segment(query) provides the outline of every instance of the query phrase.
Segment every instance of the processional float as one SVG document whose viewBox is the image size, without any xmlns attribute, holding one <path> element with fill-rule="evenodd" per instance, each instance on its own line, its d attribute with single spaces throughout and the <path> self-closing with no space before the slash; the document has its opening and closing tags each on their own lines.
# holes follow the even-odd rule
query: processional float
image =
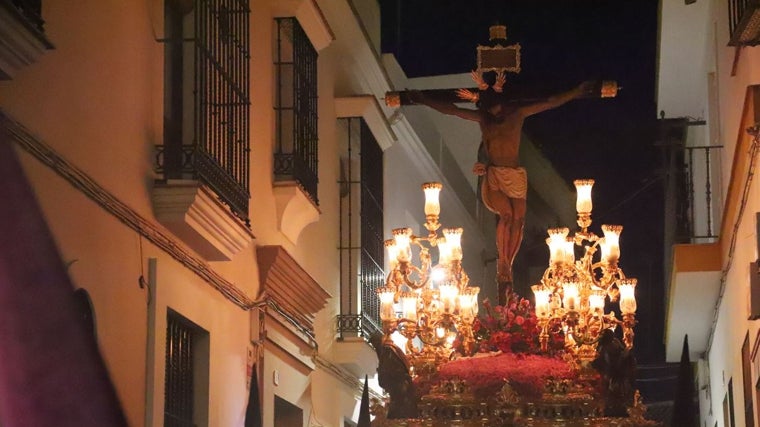
<svg viewBox="0 0 760 427">
<path fill-rule="evenodd" d="M 426 235 L 417 236 L 409 227 L 393 229 L 393 238 L 385 242 L 390 260 L 385 286 L 377 290 L 383 334 L 371 340 L 379 355 L 378 380 L 390 395 L 389 402 L 373 404 L 373 426 L 653 426 L 659 424 L 645 419 L 645 409 L 638 391 L 634 390 L 635 362 L 633 355 L 637 279 L 627 278 L 619 265 L 621 225 L 601 225 L 602 236 L 591 231 L 593 180 L 576 180 L 578 228 L 571 236 L 569 227 L 548 229 L 549 264 L 540 282 L 532 286 L 535 303 L 507 294 L 506 304 L 493 307 L 488 302 L 478 303 L 479 287 L 469 285 L 471 281 L 462 267 L 462 228 L 443 228 L 439 221 L 441 183 L 424 183 Z M 497 84 L 504 72 L 520 72 L 520 44 L 506 45 L 506 27 L 496 26 L 490 28 L 490 43 L 478 48 L 478 75 L 495 71 Z M 428 95 L 459 102 L 470 91 L 448 89 L 428 91 Z M 414 103 L 409 92 L 390 92 L 385 99 L 391 107 Z M 618 88 L 616 82 L 602 82 L 592 91 L 599 97 L 614 97 Z M 523 93 L 504 94 L 513 102 L 530 102 L 541 97 Z M 393 343 L 394 334 L 407 339 L 403 351 Z M 615 313 L 609 306 L 619 307 L 620 317 Z"/>
</svg>

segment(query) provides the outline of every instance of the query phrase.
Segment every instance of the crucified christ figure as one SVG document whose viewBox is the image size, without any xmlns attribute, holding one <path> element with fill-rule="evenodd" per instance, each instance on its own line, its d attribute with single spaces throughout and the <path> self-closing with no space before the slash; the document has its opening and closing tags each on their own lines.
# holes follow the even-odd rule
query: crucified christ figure
<svg viewBox="0 0 760 427">
<path fill-rule="evenodd" d="M 478 72 L 473 72 L 473 77 L 480 90 L 479 94 L 466 89 L 458 89 L 458 96 L 464 100 L 476 103 L 477 110 L 461 108 L 451 102 L 440 102 L 418 91 L 409 93 L 413 103 L 425 105 L 443 113 L 478 122 L 482 133 L 482 143 L 488 158 L 486 163 L 476 162 L 472 172 L 484 178 L 481 185 L 481 195 L 484 206 L 499 216 L 496 231 L 496 243 L 498 254 L 497 275 L 499 303 L 504 304 L 512 286 L 512 264 L 521 244 L 526 211 L 527 177 L 525 169 L 519 165 L 518 155 L 523 123 L 526 117 L 557 107 L 590 91 L 594 83 L 586 82 L 566 92 L 554 95 L 542 100 L 523 103 L 507 100 L 501 93 L 505 79 L 503 73 L 498 74 L 491 90 Z"/>
</svg>

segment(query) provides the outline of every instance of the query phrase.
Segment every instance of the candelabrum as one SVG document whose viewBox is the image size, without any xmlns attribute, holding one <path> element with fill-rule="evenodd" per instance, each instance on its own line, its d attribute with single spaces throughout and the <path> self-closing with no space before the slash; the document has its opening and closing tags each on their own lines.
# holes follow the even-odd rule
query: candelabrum
<svg viewBox="0 0 760 427">
<path fill-rule="evenodd" d="M 594 346 L 604 329 L 614 329 L 618 326 L 622 327 L 624 344 L 628 349 L 633 348 L 636 305 L 635 295 L 636 279 L 626 278 L 618 263 L 620 256 L 619 238 L 623 227 L 618 225 L 602 225 L 603 238 L 590 232 L 592 206 L 591 191 L 594 180 L 576 180 L 577 200 L 576 205 L 578 230 L 570 237 L 568 228 L 549 228 L 547 241 L 550 251 L 550 262 L 539 284 L 532 286 L 536 302 L 535 307 L 540 333 L 539 337 L 542 350 L 546 351 L 551 334 L 564 333 L 564 348 L 582 361 L 592 360 L 595 356 Z M 605 303 L 608 298 L 610 302 L 619 302 L 621 318 L 611 311 L 605 314 Z M 583 254 L 576 260 L 576 249 Z"/>
<path fill-rule="evenodd" d="M 397 228 L 392 231 L 393 239 L 385 241 L 389 256 L 389 270 L 384 287 L 377 290 L 380 301 L 380 313 L 384 334 L 389 335 L 397 331 L 407 339 L 407 355 L 415 366 L 414 360 L 434 357 L 449 357 L 455 339 L 461 340 L 464 347 L 469 349 L 474 343 L 472 326 L 478 311 L 477 299 L 479 288 L 469 286 L 469 279 L 462 267 L 461 228 L 443 228 L 442 236 L 438 234 L 440 209 L 439 196 L 442 187 L 441 183 L 426 183 L 422 185 L 425 195 L 425 208 L 427 236 L 415 236 L 411 228 Z M 437 248 L 438 257 L 435 265 L 430 252 L 432 248 Z M 415 338 L 424 343 L 421 349 L 414 345 Z M 418 266 L 413 261 L 414 252 L 418 253 Z M 399 316 L 396 307 L 401 307 Z"/>
</svg>

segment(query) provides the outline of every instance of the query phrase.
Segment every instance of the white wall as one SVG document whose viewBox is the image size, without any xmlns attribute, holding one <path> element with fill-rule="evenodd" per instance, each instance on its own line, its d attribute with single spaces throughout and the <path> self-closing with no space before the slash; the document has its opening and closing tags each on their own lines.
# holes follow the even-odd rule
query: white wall
<svg viewBox="0 0 760 427">
<path fill-rule="evenodd" d="M 731 76 L 736 52 L 736 48 L 727 46 L 729 29 L 726 2 L 721 0 L 699 1 L 689 6 L 678 0 L 667 0 L 662 3 L 658 109 L 666 111 L 666 117 L 690 116 L 706 119 L 711 126 L 720 126 L 701 138 L 724 146 L 721 169 L 721 190 L 724 195 L 729 185 L 742 189 L 745 175 L 731 184 L 730 180 L 737 138 L 745 132 L 740 125 L 747 85 L 760 84 L 760 51 L 756 48 L 741 49 L 735 76 Z M 699 362 L 701 423 L 710 426 L 716 424 L 723 427 L 723 400 L 727 393 L 728 382 L 733 378 L 734 420 L 736 425 L 745 425 L 741 358 L 740 351 L 745 336 L 749 333 L 751 349 L 754 344 L 758 328 L 757 322 L 748 321 L 749 263 L 757 260 L 755 215 L 760 209 L 760 194 L 754 182 L 743 217 L 723 218 L 728 224 L 729 234 L 721 236 L 723 251 L 722 266 L 732 265 L 727 273 L 723 295 L 719 303 L 712 342 L 707 354 Z M 739 226 L 736 235 L 736 249 L 730 260 L 727 255 L 733 227 L 737 222 Z M 718 108 L 708 108 L 711 89 L 717 91 Z M 710 88 L 706 76 L 710 72 L 717 73 L 717 87 Z M 753 372 L 753 385 L 757 379 L 758 372 Z M 755 400 L 755 414 L 759 411 Z"/>
</svg>

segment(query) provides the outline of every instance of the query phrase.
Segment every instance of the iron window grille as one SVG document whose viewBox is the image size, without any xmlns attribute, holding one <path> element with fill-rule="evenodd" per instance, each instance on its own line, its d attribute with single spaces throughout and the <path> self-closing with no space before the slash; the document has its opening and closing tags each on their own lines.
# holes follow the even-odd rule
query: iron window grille
<svg viewBox="0 0 760 427">
<path fill-rule="evenodd" d="M 167 0 L 165 4 L 166 27 L 164 145 L 157 146 L 157 172 L 163 174 L 163 179 L 197 179 L 214 190 L 222 202 L 226 203 L 234 214 L 248 223 L 250 155 L 249 114 L 250 107 L 249 84 L 250 79 L 249 20 L 250 11 L 248 0 L 195 0 L 189 3 Z"/>
<path fill-rule="evenodd" d="M 275 18 L 276 43 L 274 60 L 276 85 L 275 91 L 276 145 L 274 156 L 274 173 L 276 181 L 296 181 L 305 191 L 314 203 L 318 205 L 318 167 L 317 54 L 304 31 L 295 18 Z"/>
<path fill-rule="evenodd" d="M 380 330 L 379 305 L 376 290 L 384 285 L 383 194 L 383 153 L 367 125 L 362 118 L 349 118 L 340 120 L 346 135 L 346 145 L 345 156 L 341 159 L 340 200 L 340 236 L 341 308 L 337 327 L 340 339 L 350 336 L 370 336 L 375 332 Z"/>
<path fill-rule="evenodd" d="M 195 376 L 194 367 L 196 363 L 194 359 L 194 329 L 189 323 L 176 313 L 170 311 L 167 317 L 165 365 L 165 395 L 164 426 L 169 427 L 186 427 L 195 426 L 194 417 L 195 386 L 194 381 Z"/>
</svg>

